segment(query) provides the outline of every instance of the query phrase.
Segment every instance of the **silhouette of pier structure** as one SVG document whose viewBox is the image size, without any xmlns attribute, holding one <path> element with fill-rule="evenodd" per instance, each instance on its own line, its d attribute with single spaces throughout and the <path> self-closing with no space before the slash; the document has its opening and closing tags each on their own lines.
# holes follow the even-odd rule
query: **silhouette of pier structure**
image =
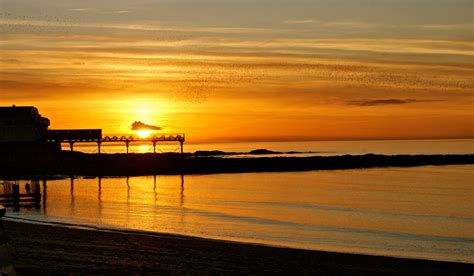
<svg viewBox="0 0 474 276">
<path fill-rule="evenodd" d="M 52 152 L 61 150 L 61 143 L 68 143 L 72 152 L 74 149 L 74 144 L 91 142 L 97 143 L 98 149 L 98 153 L 101 153 L 101 145 L 104 143 L 125 143 L 127 153 L 129 153 L 129 147 L 132 142 L 149 142 L 153 144 L 154 152 L 156 154 L 156 144 L 162 142 L 179 142 L 181 154 L 183 151 L 183 147 L 185 140 L 185 135 L 181 133 L 173 134 L 155 134 L 152 136 L 144 138 L 136 135 L 126 134 L 103 136 L 102 129 L 49 129 L 50 122 L 48 118 L 41 116 L 37 108 L 32 106 L 0 106 L 0 152 L 12 152 L 24 151 L 26 155 L 34 152 L 39 155 L 46 155 Z"/>
<path fill-rule="evenodd" d="M 79 130 L 82 132 L 63 130 L 65 131 L 49 131 L 53 133 L 48 137 L 47 142 L 58 143 L 68 143 L 72 152 L 74 149 L 74 144 L 79 143 L 96 143 L 99 155 L 101 152 L 101 145 L 104 143 L 124 143 L 126 147 L 126 152 L 128 155 L 131 142 L 150 142 L 153 146 L 153 153 L 156 153 L 156 144 L 162 142 L 179 142 L 180 146 L 180 153 L 183 153 L 185 138 L 185 134 L 181 133 L 177 134 L 164 134 L 156 135 L 145 138 L 141 138 L 136 135 L 112 135 L 101 137 L 101 130 Z"/>
</svg>

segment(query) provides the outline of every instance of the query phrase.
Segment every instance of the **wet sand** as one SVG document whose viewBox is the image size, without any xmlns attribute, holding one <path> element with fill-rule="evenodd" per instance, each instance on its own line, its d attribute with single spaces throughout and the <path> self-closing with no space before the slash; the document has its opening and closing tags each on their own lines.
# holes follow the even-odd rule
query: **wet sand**
<svg viewBox="0 0 474 276">
<path fill-rule="evenodd" d="M 191 237 L 165 234 L 144 234 L 129 232 L 72 229 L 59 226 L 39 225 L 8 221 L 0 221 L 9 239 L 8 244 L 13 256 L 13 262 L 17 272 L 27 274 L 50 273 L 96 274 L 121 273 L 145 273 L 188 274 L 192 273 L 209 274 L 280 274 L 284 273 L 313 274 L 354 274 L 365 275 L 384 274 L 399 275 L 408 274 L 441 275 L 472 275 L 474 266 L 469 264 L 349 254 L 272 247 Z"/>
</svg>

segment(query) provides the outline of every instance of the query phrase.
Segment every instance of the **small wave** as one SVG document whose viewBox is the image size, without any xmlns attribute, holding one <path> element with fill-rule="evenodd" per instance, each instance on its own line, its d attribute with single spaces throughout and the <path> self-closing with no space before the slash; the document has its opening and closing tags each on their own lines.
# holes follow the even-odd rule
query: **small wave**
<svg viewBox="0 0 474 276">
<path fill-rule="evenodd" d="M 390 212 L 384 211 L 365 208 L 349 208 L 336 206 L 332 206 L 312 204 L 305 203 L 287 202 L 263 202 L 241 201 L 235 201 L 238 203 L 277 207 L 284 208 L 289 208 L 315 210 L 342 212 L 367 213 L 378 215 L 386 216 L 403 217 L 413 217 L 431 220 L 434 218 L 437 219 L 442 219 L 455 220 L 465 222 L 474 222 L 474 218 L 455 216 L 441 216 L 437 215 L 413 214 L 394 212 Z M 400 203 L 400 200 L 396 201 Z"/>
</svg>

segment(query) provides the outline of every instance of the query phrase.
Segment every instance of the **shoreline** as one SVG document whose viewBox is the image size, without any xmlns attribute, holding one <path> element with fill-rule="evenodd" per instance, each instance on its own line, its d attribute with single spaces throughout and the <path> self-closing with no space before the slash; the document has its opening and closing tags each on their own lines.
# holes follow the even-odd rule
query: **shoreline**
<svg viewBox="0 0 474 276">
<path fill-rule="evenodd" d="M 217 242 L 238 244 L 260 246 L 274 248 L 321 252 L 330 253 L 351 255 L 370 256 L 375 257 L 400 259 L 439 262 L 461 264 L 474 264 L 467 261 L 457 260 L 448 260 L 434 259 L 411 256 L 375 254 L 359 252 L 342 251 L 327 249 L 309 248 L 287 245 L 264 243 L 260 243 L 254 240 L 236 239 L 227 239 L 223 237 L 204 236 L 200 236 L 189 234 L 184 234 L 168 232 L 154 232 L 145 230 L 121 228 L 107 227 L 98 226 L 83 224 L 75 224 L 66 222 L 48 221 L 43 221 L 19 217 L 4 216 L 2 221 L 6 222 L 19 223 L 31 225 L 38 225 L 56 227 L 67 229 L 74 229 L 90 231 L 94 231 L 106 233 L 143 236 L 155 237 L 167 239 L 193 239 Z"/>
<path fill-rule="evenodd" d="M 374 154 L 358 155 L 297 157 L 280 157 L 234 158 L 199 156 L 188 154 L 165 153 L 161 154 L 88 154 L 77 152 L 58 152 L 60 153 L 44 156 L 16 156 L 11 159 L 5 158 L 0 160 L 0 174 L 4 178 L 14 178 L 27 177 L 43 179 L 56 175 L 111 176 L 164 175 L 214 174 L 223 173 L 270 172 L 352 169 L 394 167 L 412 167 L 430 165 L 461 165 L 474 164 L 474 154 L 428 155 L 378 155 Z"/>
<path fill-rule="evenodd" d="M 0 221 L 9 239 L 9 245 L 13 250 L 13 264 L 19 273 L 104 273 L 116 271 L 122 273 L 153 272 L 176 273 L 247 273 L 270 274 L 289 272 L 298 273 L 362 273 L 371 275 L 378 274 L 409 274 L 413 273 L 432 274 L 447 274 L 472 273 L 473 264 L 427 260 L 319 251 L 262 245 L 163 233 L 145 233 L 88 229 L 78 229 L 55 225 L 43 225 L 5 220 Z"/>
</svg>

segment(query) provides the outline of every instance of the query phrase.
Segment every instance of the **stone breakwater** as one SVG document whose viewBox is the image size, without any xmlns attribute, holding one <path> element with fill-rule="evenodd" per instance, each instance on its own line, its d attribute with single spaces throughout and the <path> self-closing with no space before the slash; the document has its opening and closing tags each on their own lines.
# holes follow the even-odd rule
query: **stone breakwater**
<svg viewBox="0 0 474 276">
<path fill-rule="evenodd" d="M 46 156 L 15 156 L 8 158 L 0 158 L 0 178 L 35 178 L 48 177 L 56 175 L 114 176 L 151 175 L 155 174 L 162 175 L 232 173 L 258 172 L 298 171 L 340 169 L 350 169 L 384 167 L 406 167 L 430 165 L 447 165 L 474 164 L 474 155 L 470 154 L 466 155 L 377 155 L 373 154 L 359 155 L 327 156 L 297 157 L 269 157 L 247 158 L 225 158 L 217 156 L 202 156 L 191 154 L 166 153 L 162 154 L 86 154 L 78 152 L 62 152 Z"/>
</svg>

